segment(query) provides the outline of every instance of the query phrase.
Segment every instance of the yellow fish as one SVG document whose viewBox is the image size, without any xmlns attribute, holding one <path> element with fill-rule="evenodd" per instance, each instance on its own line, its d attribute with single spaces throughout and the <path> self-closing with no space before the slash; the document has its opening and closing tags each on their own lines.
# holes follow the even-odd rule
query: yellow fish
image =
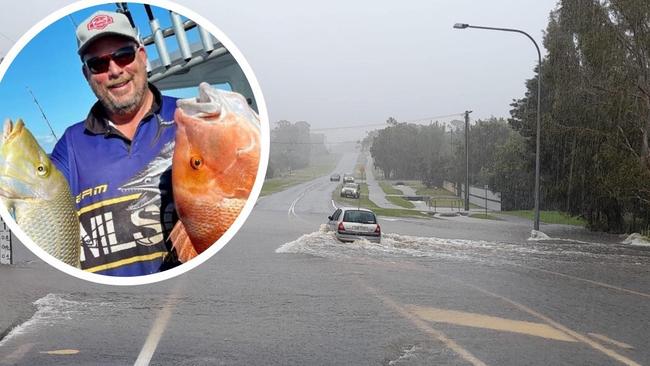
<svg viewBox="0 0 650 366">
<path fill-rule="evenodd" d="M 21 119 L 17 119 L 15 126 L 10 119 L 5 121 L 0 149 L 0 201 L 13 216 L 20 227 L 32 240 L 49 254 L 70 265 L 79 268 L 80 264 L 80 228 L 74 200 L 66 180 L 60 171 L 55 167 Z"/>
</svg>

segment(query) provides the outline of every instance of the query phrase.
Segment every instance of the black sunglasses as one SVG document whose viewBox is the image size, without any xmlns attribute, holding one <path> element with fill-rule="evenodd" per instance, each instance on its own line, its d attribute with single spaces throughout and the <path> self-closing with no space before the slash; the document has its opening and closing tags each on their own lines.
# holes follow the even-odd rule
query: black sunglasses
<svg viewBox="0 0 650 366">
<path fill-rule="evenodd" d="M 111 59 L 119 66 L 123 67 L 133 62 L 136 55 L 137 47 L 131 45 L 119 49 L 109 54 L 89 58 L 84 60 L 84 63 L 91 73 L 96 74 L 104 73 L 108 71 Z"/>
</svg>

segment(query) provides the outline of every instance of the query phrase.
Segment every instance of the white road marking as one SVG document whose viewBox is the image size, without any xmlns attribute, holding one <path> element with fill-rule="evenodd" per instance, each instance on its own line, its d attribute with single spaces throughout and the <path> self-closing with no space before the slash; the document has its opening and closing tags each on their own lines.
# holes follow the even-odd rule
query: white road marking
<svg viewBox="0 0 650 366">
<path fill-rule="evenodd" d="M 596 333 L 588 333 L 588 335 L 603 341 L 614 345 L 624 349 L 633 349 L 635 348 L 626 343 L 614 340 L 604 335 Z"/>
<path fill-rule="evenodd" d="M 311 190 L 317 185 L 321 184 L 322 182 L 317 181 L 307 187 L 301 192 L 298 195 L 291 204 L 288 210 L 288 217 L 295 216 L 293 217 L 298 217 L 298 216 L 295 211 L 296 206 L 299 201 L 304 197 L 307 192 Z"/>
<path fill-rule="evenodd" d="M 172 313 L 178 302 L 178 296 L 180 292 L 182 281 L 179 281 L 176 286 L 169 295 L 165 304 L 158 314 L 154 322 L 147 338 L 141 350 L 139 355 L 134 364 L 134 366 L 148 366 L 151 360 L 159 342 L 166 328 L 168 322 L 171 317 Z"/>
<path fill-rule="evenodd" d="M 626 365 L 633 366 L 640 366 L 640 364 L 598 343 L 579 333 L 568 328 L 546 316 L 533 310 L 526 306 L 508 298 L 491 292 L 474 285 L 459 280 L 446 275 L 443 275 L 438 273 L 440 276 L 445 277 L 454 282 L 473 288 L 478 291 L 496 298 L 500 299 L 529 314 L 541 320 L 587 345 L 613 359 Z"/>
<path fill-rule="evenodd" d="M 389 307 L 398 312 L 402 316 L 408 320 L 420 330 L 435 339 L 441 342 L 446 346 L 457 354 L 466 361 L 475 366 L 487 366 L 487 365 L 442 332 L 431 327 L 428 324 L 411 313 L 395 301 L 388 297 L 382 294 L 376 289 L 364 283 L 361 284 L 366 288 L 366 290 L 384 302 Z"/>
</svg>

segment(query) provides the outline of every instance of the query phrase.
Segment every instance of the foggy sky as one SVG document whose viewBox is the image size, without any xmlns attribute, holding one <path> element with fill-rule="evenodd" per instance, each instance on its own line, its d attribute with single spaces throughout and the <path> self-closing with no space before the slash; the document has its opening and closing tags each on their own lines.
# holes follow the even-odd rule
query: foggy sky
<svg viewBox="0 0 650 366">
<path fill-rule="evenodd" d="M 267 103 L 270 120 L 308 121 L 313 129 L 384 123 L 390 115 L 400 121 L 418 120 L 473 110 L 472 119 L 509 116 L 511 100 L 524 96 L 524 81 L 534 76 L 537 57 L 533 44 L 524 35 L 473 29 L 456 30 L 451 27 L 457 22 L 496 27 L 518 28 L 531 34 L 543 50 L 542 39 L 549 13 L 556 6 L 556 0 L 436 1 L 336 1 L 318 2 L 292 1 L 240 1 L 218 2 L 198 0 L 178 0 L 180 4 L 210 20 L 236 44 L 251 66 L 258 80 Z M 9 39 L 16 40 L 33 25 L 51 12 L 74 1 L 40 1 L 22 0 L 0 14 L 0 53 L 4 56 L 12 45 Z M 326 130 L 329 141 L 347 141 L 363 137 L 365 129 Z M 438 119 L 447 121 L 458 117 Z"/>
</svg>

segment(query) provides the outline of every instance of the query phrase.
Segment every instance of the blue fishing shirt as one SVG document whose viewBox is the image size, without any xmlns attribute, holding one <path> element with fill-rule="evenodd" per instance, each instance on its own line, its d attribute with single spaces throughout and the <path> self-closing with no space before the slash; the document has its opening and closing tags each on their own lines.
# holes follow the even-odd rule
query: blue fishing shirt
<svg viewBox="0 0 650 366">
<path fill-rule="evenodd" d="M 173 117 L 176 106 L 176 98 L 162 96 L 154 86 L 149 84 L 155 98 L 152 107 L 139 124 L 132 141 L 125 137 L 109 123 L 102 106 L 98 101 L 92 108 L 86 119 L 69 127 L 56 145 L 51 155 L 51 160 L 66 178 L 75 199 L 80 220 L 82 241 L 81 268 L 90 272 L 113 276 L 137 276 L 155 273 L 179 264 L 171 248 L 168 236 L 177 219 L 173 201 L 171 182 L 171 165 L 176 127 Z"/>
</svg>

